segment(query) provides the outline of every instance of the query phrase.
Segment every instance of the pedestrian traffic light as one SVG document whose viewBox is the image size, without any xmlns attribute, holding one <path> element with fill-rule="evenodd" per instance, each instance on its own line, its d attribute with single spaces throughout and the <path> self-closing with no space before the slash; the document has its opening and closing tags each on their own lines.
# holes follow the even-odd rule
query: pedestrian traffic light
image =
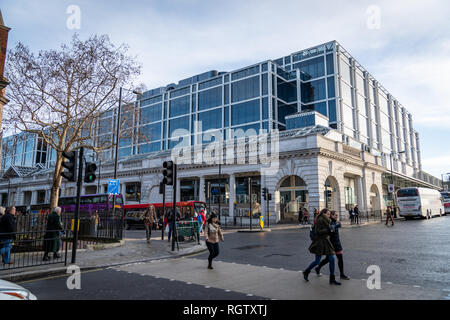
<svg viewBox="0 0 450 320">
<path fill-rule="evenodd" d="M 62 152 L 62 157 L 68 159 L 68 161 L 64 161 L 62 162 L 62 166 L 69 170 L 61 172 L 61 176 L 72 182 L 76 182 L 77 178 L 76 179 L 77 172 L 77 168 L 78 152 L 76 151 L 72 151 L 68 152 Z"/>
<path fill-rule="evenodd" d="M 96 164 L 92 162 L 86 162 L 85 173 L 84 178 L 84 182 L 87 183 L 91 183 L 95 181 L 96 180 L 96 176 L 95 172 L 97 168 Z"/>
<path fill-rule="evenodd" d="M 263 199 L 266 200 L 267 200 L 267 193 L 268 189 L 267 188 L 263 188 Z"/>
<path fill-rule="evenodd" d="M 163 167 L 165 168 L 163 171 L 164 178 L 163 179 L 163 183 L 167 185 L 173 185 L 174 170 L 174 168 L 175 170 L 173 161 L 166 161 L 163 163 Z"/>
<path fill-rule="evenodd" d="M 268 193 L 268 200 L 271 201 L 272 199 L 272 194 L 270 193 Z"/>
</svg>

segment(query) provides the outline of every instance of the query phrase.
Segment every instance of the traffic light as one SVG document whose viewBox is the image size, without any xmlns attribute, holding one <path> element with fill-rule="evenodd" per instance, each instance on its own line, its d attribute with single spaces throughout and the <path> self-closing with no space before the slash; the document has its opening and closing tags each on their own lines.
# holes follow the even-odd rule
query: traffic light
<svg viewBox="0 0 450 320">
<path fill-rule="evenodd" d="M 268 193 L 268 200 L 271 201 L 272 199 L 272 194 L 270 193 Z"/>
<path fill-rule="evenodd" d="M 167 185 L 173 185 L 174 171 L 174 165 L 173 161 L 166 161 L 163 163 L 163 167 L 165 168 L 163 171 L 164 178 L 163 179 L 163 183 Z"/>
<path fill-rule="evenodd" d="M 96 180 L 96 176 L 95 172 L 97 168 L 96 164 L 92 162 L 86 162 L 85 173 L 84 178 L 84 182 L 88 183 L 92 183 L 93 182 Z"/>
<path fill-rule="evenodd" d="M 268 189 L 267 188 L 263 188 L 263 199 L 266 200 L 267 200 L 267 193 Z"/>
<path fill-rule="evenodd" d="M 61 172 L 61 176 L 67 179 L 68 181 L 75 182 L 77 181 L 77 168 L 78 152 L 76 151 L 72 151 L 68 152 L 62 152 L 62 157 L 68 159 L 68 161 L 64 161 L 62 162 L 62 166 L 69 170 Z"/>
</svg>

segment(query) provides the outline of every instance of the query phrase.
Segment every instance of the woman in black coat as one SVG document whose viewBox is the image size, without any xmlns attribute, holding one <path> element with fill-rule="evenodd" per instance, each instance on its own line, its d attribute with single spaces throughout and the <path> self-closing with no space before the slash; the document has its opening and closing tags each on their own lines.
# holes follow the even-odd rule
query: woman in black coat
<svg viewBox="0 0 450 320">
<path fill-rule="evenodd" d="M 348 280 L 351 279 L 344 274 L 343 253 L 343 249 L 340 241 L 339 234 L 339 228 L 341 227 L 341 223 L 337 221 L 338 219 L 338 214 L 334 211 L 332 211 L 330 217 L 331 221 L 330 226 L 334 231 L 330 236 L 330 240 L 334 248 L 336 256 L 338 260 L 338 265 L 340 272 L 340 279 Z M 315 268 L 317 275 L 320 275 L 320 269 L 326 264 L 330 261 L 328 257 L 320 263 L 320 265 Z"/>
<path fill-rule="evenodd" d="M 315 266 L 319 265 L 322 255 L 326 255 L 329 260 L 330 273 L 330 277 L 329 284 L 340 285 L 340 283 L 335 280 L 334 269 L 334 249 L 330 241 L 330 235 L 334 231 L 330 227 L 331 220 L 330 219 L 330 211 L 325 208 L 320 213 L 317 218 L 313 227 L 315 235 L 314 239 L 309 248 L 309 251 L 314 254 L 315 254 L 316 258 L 307 268 L 303 273 L 305 281 L 309 281 L 308 276 L 311 271 Z"/>
<path fill-rule="evenodd" d="M 61 208 L 56 206 L 52 211 L 48 217 L 47 223 L 46 232 L 44 236 L 44 255 L 43 260 L 48 262 L 49 258 L 48 256 L 49 252 L 53 252 L 53 258 L 56 259 L 62 257 L 58 253 L 60 246 L 60 233 L 63 229 L 60 216 L 61 212 Z"/>
</svg>

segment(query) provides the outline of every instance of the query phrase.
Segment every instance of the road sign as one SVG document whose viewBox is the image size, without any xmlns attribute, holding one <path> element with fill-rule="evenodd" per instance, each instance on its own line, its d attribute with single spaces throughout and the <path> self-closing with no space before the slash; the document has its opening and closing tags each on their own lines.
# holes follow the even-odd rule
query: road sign
<svg viewBox="0 0 450 320">
<path fill-rule="evenodd" d="M 109 179 L 108 182 L 108 193 L 111 194 L 119 194 L 119 180 L 117 179 Z"/>
<path fill-rule="evenodd" d="M 264 217 L 262 216 L 260 216 L 260 228 L 263 229 L 264 225 Z"/>
<path fill-rule="evenodd" d="M 390 193 L 394 193 L 395 190 L 394 185 L 395 184 L 389 184 L 388 187 L 388 192 Z"/>
</svg>

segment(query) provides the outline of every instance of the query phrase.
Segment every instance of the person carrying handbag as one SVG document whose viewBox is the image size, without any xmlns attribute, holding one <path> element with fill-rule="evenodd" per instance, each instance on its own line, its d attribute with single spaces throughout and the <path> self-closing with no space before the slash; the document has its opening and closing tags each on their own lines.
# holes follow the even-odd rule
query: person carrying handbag
<svg viewBox="0 0 450 320">
<path fill-rule="evenodd" d="M 217 215 L 213 213 L 208 219 L 204 230 L 205 240 L 208 249 L 210 253 L 208 260 L 208 269 L 213 269 L 212 264 L 212 260 L 219 255 L 219 239 L 224 242 L 223 234 L 218 223 Z"/>
<path fill-rule="evenodd" d="M 151 204 L 150 203 L 144 214 L 142 218 L 144 220 L 144 224 L 146 231 L 146 235 L 147 241 L 150 245 L 151 234 L 153 225 L 154 222 L 156 225 L 157 230 L 158 228 L 157 217 L 155 207 Z"/>
</svg>

